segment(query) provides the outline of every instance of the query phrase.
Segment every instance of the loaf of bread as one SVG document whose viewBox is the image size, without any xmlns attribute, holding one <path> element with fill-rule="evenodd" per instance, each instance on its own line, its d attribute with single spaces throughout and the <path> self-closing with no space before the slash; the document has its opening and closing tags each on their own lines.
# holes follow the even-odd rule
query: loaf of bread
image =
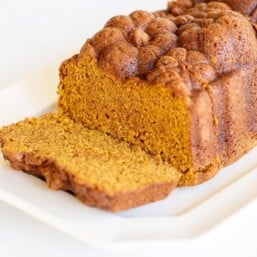
<svg viewBox="0 0 257 257">
<path fill-rule="evenodd" d="M 256 145 L 257 141 L 257 42 L 255 32 L 249 18 L 232 10 L 225 3 L 215 2 L 195 4 L 190 0 L 169 3 L 168 10 L 151 13 L 143 11 L 136 11 L 127 16 L 116 16 L 109 20 L 103 29 L 86 42 L 79 53 L 64 62 L 60 68 L 60 73 L 58 114 L 50 114 L 34 119 L 29 119 L 0 129 L 0 140 L 3 154 L 13 167 L 37 176 L 44 177 L 51 188 L 71 191 L 86 204 L 114 211 L 122 210 L 161 199 L 166 196 L 177 185 L 183 186 L 201 183 L 214 176 L 220 168 L 236 160 Z"/>
<path fill-rule="evenodd" d="M 257 118 L 256 114 L 257 102 L 256 76 L 257 44 L 254 30 L 248 20 L 240 14 L 233 11 L 224 3 L 212 2 L 198 4 L 190 9 L 190 3 L 183 10 L 183 14 L 176 14 L 174 10 L 152 13 L 137 11 L 127 16 L 118 16 L 110 19 L 102 30 L 86 42 L 79 53 L 63 63 L 60 69 L 59 102 L 59 111 L 90 128 L 99 130 L 121 140 L 140 146 L 146 151 L 167 161 L 182 173 L 179 185 L 194 185 L 209 179 L 223 166 L 235 161 L 256 144 L 257 126 Z"/>
<path fill-rule="evenodd" d="M 179 181 L 180 173 L 178 172 L 168 164 L 153 158 L 138 147 L 132 147 L 126 143 L 118 141 L 105 134 L 95 130 L 88 129 L 79 124 L 75 123 L 68 118 L 57 114 L 48 114 L 41 117 L 32 119 L 27 119 L 16 124 L 5 127 L 0 130 L 0 140 L 4 157 L 9 160 L 13 168 L 24 171 L 30 174 L 45 178 L 50 188 L 57 189 L 68 190 L 72 192 L 81 200 L 88 205 L 100 207 L 112 211 L 118 211 L 133 207 L 161 199 L 167 196 Z"/>
</svg>

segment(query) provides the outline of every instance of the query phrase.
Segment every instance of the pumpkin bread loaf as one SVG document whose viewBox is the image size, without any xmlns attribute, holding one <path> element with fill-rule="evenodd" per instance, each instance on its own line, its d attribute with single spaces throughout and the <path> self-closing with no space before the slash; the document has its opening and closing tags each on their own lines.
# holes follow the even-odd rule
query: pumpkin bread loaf
<svg viewBox="0 0 257 257">
<path fill-rule="evenodd" d="M 95 130 L 88 129 L 66 117 L 56 114 L 48 114 L 41 117 L 32 119 L 27 119 L 16 124 L 4 127 L 0 131 L 0 140 L 4 157 L 9 160 L 13 168 L 41 177 L 45 178 L 50 188 L 67 190 L 71 191 L 86 204 L 103 208 L 113 211 L 118 211 L 133 207 L 161 199 L 167 196 L 177 184 L 181 174 L 168 164 L 153 158 L 138 147 L 132 147 L 124 142 L 118 141 L 107 135 Z"/>
<path fill-rule="evenodd" d="M 37 176 L 44 177 L 51 188 L 71 191 L 86 204 L 114 211 L 122 210 L 164 198 L 177 185 L 193 185 L 203 182 L 215 175 L 220 168 L 236 160 L 256 145 L 257 133 L 257 63 L 257 43 L 254 29 L 246 17 L 232 10 L 225 3 L 215 2 L 194 4 L 190 1 L 185 0 L 180 2 L 170 3 L 167 10 L 150 13 L 143 11 L 137 11 L 127 16 L 117 16 L 108 21 L 103 29 L 85 43 L 80 53 L 65 61 L 60 67 L 59 102 L 58 114 L 50 114 L 34 119 L 29 119 L 0 129 L 0 140 L 3 154 L 13 167 Z"/>
<path fill-rule="evenodd" d="M 198 4 L 191 8 L 184 8 L 182 16 L 168 11 L 153 13 L 138 10 L 127 16 L 117 16 L 109 20 L 103 29 L 85 43 L 80 52 L 63 63 L 60 69 L 59 100 L 59 111 L 87 127 L 101 131 L 110 135 L 114 138 L 139 146 L 146 151 L 170 163 L 181 173 L 180 185 L 192 185 L 200 183 L 210 178 L 223 166 L 239 158 L 256 144 L 257 126 L 257 119 L 256 115 L 257 101 L 256 77 L 257 43 L 254 30 L 248 20 L 240 14 L 231 10 L 228 6 L 222 3 L 213 2 Z"/>
</svg>

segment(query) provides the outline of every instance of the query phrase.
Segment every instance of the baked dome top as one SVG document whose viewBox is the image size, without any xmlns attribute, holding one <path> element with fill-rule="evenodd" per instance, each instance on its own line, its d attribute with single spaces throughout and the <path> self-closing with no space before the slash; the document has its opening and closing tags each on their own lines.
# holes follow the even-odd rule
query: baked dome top
<svg viewBox="0 0 257 257">
<path fill-rule="evenodd" d="M 239 12 L 245 15 L 249 15 L 250 16 L 254 15 L 255 18 L 257 14 L 257 4 L 256 0 L 218 0 L 218 2 L 222 2 L 228 5 L 234 10 Z M 182 9 L 182 7 L 187 8 L 185 7 L 190 7 L 194 4 L 196 4 L 202 2 L 211 2 L 211 0 L 179 0 L 178 2 L 170 1 L 169 4 L 170 7 L 175 7 L 174 4 L 175 2 L 176 8 L 177 10 L 179 5 Z"/>
<path fill-rule="evenodd" d="M 257 45 L 255 33 L 251 25 L 245 17 L 238 13 L 231 10 L 226 4 L 215 2 L 197 4 L 192 8 L 186 8 L 182 15 L 175 16 L 167 12 L 163 13 L 151 13 L 144 11 L 136 11 L 127 16 L 115 16 L 108 21 L 102 30 L 97 33 L 94 37 L 87 41 L 85 46 L 81 50 L 82 53 L 86 50 L 87 46 L 91 46 L 98 64 L 102 69 L 113 74 L 122 79 L 130 77 L 138 77 L 143 78 L 151 82 L 161 82 L 166 84 L 174 79 L 181 79 L 185 82 L 190 84 L 187 89 L 208 83 L 213 80 L 218 74 L 231 71 L 239 68 L 243 66 L 254 64 L 257 58 Z M 195 74 L 193 78 L 190 74 Z M 166 77 L 168 81 L 164 81 Z"/>
</svg>

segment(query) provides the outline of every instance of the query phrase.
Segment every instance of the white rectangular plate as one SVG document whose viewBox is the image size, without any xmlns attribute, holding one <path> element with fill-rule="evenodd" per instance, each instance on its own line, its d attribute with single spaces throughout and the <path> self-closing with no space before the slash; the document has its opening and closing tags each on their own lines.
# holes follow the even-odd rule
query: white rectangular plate
<svg viewBox="0 0 257 257">
<path fill-rule="evenodd" d="M 116 214 L 112 214 L 105 211 L 85 206 L 74 197 L 66 192 L 56 192 L 48 189 L 44 182 L 32 176 L 12 170 L 4 160 L 0 157 L 0 199 L 20 209 L 52 226 L 86 242 L 99 246 L 117 249 L 146 247 L 150 248 L 158 245 L 171 246 L 174 251 L 184 245 L 189 250 L 197 241 L 204 242 L 214 236 L 221 235 L 233 236 L 228 228 L 231 222 L 240 222 L 246 211 L 256 217 L 257 203 L 255 199 L 257 195 L 257 147 L 235 163 L 221 170 L 215 178 L 199 186 L 175 189 L 171 195 L 165 200 L 140 207 Z M 12 123 L 29 116 L 35 116 L 54 109 L 57 100 L 56 89 L 58 82 L 57 74 L 51 68 L 34 74 L 30 77 L 12 85 L 0 92 L 0 126 Z M 249 221 L 254 231 L 257 230 L 256 218 Z M 243 215 L 232 215 L 236 212 Z M 233 219 L 232 216 L 238 217 Z"/>
</svg>

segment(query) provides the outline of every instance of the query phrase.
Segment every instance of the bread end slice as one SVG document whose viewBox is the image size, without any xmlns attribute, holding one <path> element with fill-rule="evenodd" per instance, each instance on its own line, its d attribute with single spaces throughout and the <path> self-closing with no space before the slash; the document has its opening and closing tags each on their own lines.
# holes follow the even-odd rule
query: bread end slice
<svg viewBox="0 0 257 257">
<path fill-rule="evenodd" d="M 64 190 L 72 192 L 75 196 L 87 205 L 98 207 L 114 212 L 123 210 L 159 200 L 165 198 L 177 184 L 181 175 L 170 165 L 154 159 L 139 148 L 131 146 L 126 143 L 118 141 L 96 130 L 89 130 L 65 117 L 55 114 L 48 114 L 38 118 L 30 119 L 5 127 L 0 130 L 0 140 L 4 158 L 9 161 L 13 168 L 45 179 L 50 188 L 56 190 Z"/>
</svg>

